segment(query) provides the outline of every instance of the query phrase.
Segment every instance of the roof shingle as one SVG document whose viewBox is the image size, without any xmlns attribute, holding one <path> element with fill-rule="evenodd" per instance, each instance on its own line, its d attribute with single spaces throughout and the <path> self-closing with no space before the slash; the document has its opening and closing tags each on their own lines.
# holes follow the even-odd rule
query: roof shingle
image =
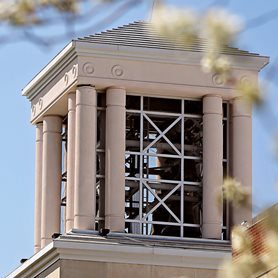
<svg viewBox="0 0 278 278">
<path fill-rule="evenodd" d="M 205 50 L 206 45 L 206 41 L 200 38 L 194 43 L 190 45 L 186 45 L 181 42 L 174 41 L 168 38 L 161 36 L 153 27 L 150 23 L 145 22 L 141 21 L 137 21 L 123 26 L 81 38 L 78 38 L 77 41 L 84 42 L 94 43 L 99 44 L 105 44 L 123 46 L 137 47 L 158 49 L 173 50 L 184 51 L 201 52 Z M 253 53 L 239 49 L 234 47 L 226 46 L 221 51 L 222 54 L 234 55 L 253 56 L 259 56 L 259 54 Z"/>
</svg>

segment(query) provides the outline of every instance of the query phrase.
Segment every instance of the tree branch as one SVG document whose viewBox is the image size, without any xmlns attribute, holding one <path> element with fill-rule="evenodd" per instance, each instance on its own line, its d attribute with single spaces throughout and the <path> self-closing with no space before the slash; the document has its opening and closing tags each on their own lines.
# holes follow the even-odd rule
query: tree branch
<svg viewBox="0 0 278 278">
<path fill-rule="evenodd" d="M 267 12 L 248 21 L 247 21 L 245 30 L 247 30 L 258 27 L 267 23 L 278 18 L 278 9 L 274 9 L 274 10 Z"/>
</svg>

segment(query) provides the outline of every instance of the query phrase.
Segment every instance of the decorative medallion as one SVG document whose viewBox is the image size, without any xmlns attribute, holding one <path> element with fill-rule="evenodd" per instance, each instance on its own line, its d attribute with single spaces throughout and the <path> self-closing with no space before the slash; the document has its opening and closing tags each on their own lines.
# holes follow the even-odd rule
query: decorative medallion
<svg viewBox="0 0 278 278">
<path fill-rule="evenodd" d="M 67 86 L 69 81 L 68 73 L 65 73 L 64 77 L 64 81 L 66 84 Z"/>
<path fill-rule="evenodd" d="M 39 105 L 39 109 L 41 110 L 43 106 L 43 100 L 44 99 L 40 98 L 38 103 Z"/>
<path fill-rule="evenodd" d="M 72 69 L 72 74 L 75 79 L 77 76 L 77 65 L 74 65 Z"/>
<path fill-rule="evenodd" d="M 225 81 L 222 75 L 220 74 L 215 74 L 212 76 L 212 80 L 215 85 L 220 86 L 224 85 Z"/>
<path fill-rule="evenodd" d="M 245 75 L 240 78 L 240 83 L 242 84 L 246 84 L 247 85 L 251 84 L 251 80 L 248 78 L 249 77 Z"/>
<path fill-rule="evenodd" d="M 36 107 L 37 106 L 33 105 L 31 111 L 32 109 L 32 115 L 35 116 L 36 112 Z"/>
<path fill-rule="evenodd" d="M 94 73 L 94 68 L 92 63 L 88 62 L 84 64 L 82 70 L 83 68 L 83 72 L 86 74 L 91 75 Z"/>
<path fill-rule="evenodd" d="M 112 67 L 111 72 L 114 77 L 120 77 L 124 75 L 124 71 L 123 67 L 119 65 L 116 65 Z"/>
</svg>

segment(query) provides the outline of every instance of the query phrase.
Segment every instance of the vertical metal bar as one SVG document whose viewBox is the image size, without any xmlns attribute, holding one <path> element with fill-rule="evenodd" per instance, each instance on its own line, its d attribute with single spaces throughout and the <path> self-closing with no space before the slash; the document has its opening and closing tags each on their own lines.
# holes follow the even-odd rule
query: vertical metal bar
<svg viewBox="0 0 278 278">
<path fill-rule="evenodd" d="M 182 100 L 181 103 L 182 107 L 181 111 L 182 115 L 181 120 L 181 188 L 180 186 L 181 193 L 180 200 L 181 204 L 180 213 L 181 225 L 180 236 L 183 237 L 184 235 L 184 230 L 183 226 L 184 220 L 184 119 L 184 100 Z"/>
<path fill-rule="evenodd" d="M 148 205 L 148 200 L 149 194 L 149 190 L 145 190 L 144 196 L 144 200 L 147 207 Z M 147 172 L 146 174 L 148 179 L 149 177 L 149 169 L 150 157 L 148 156 L 146 157 L 147 161 Z M 146 224 L 144 224 L 145 233 L 147 236 L 148 232 L 148 225 Z M 148 135 L 149 133 L 149 123 L 148 125 Z"/>
<path fill-rule="evenodd" d="M 140 231 L 141 235 L 143 231 L 142 226 L 142 221 L 143 215 L 142 217 L 143 211 L 143 203 L 142 205 L 143 197 L 143 182 L 142 184 L 143 176 L 143 153 L 142 155 L 143 149 L 144 132 L 143 121 L 143 96 L 141 96 L 140 99 L 140 175 L 139 194 L 139 209 Z"/>
<path fill-rule="evenodd" d="M 65 118 L 64 123 L 62 126 L 62 133 L 61 131 L 62 137 L 62 170 L 61 175 L 65 174 L 65 178 L 66 177 L 67 165 L 67 118 L 66 120 Z M 67 186 L 67 182 L 66 178 L 64 181 L 62 178 L 61 187 L 61 194 L 60 198 L 61 198 L 61 210 L 60 231 L 62 235 L 65 231 L 66 219 L 66 212 L 65 207 L 66 206 L 62 205 L 63 200 L 66 196 L 67 191 L 66 190 Z"/>
<path fill-rule="evenodd" d="M 231 175 L 230 174 L 230 136 L 230 127 L 231 129 L 230 122 L 230 106 L 229 102 L 226 103 L 227 107 L 227 115 L 226 126 L 227 124 L 226 133 L 226 141 L 227 151 L 226 149 L 227 157 L 227 163 L 226 161 L 227 169 L 227 176 Z M 226 241 L 229 237 L 230 231 L 230 215 L 229 204 L 230 203 L 226 202 L 226 224 L 225 222 L 226 228 Z"/>
</svg>

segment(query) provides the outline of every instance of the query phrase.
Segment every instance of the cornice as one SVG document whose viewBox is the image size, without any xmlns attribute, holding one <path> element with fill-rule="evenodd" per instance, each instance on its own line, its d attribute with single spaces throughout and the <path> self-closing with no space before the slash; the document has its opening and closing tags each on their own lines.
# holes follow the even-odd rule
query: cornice
<svg viewBox="0 0 278 278">
<path fill-rule="evenodd" d="M 199 66 L 201 60 L 203 56 L 203 52 L 189 51 L 171 50 L 128 46 L 113 45 L 101 44 L 85 42 L 76 41 L 75 44 L 76 51 L 79 56 L 85 56 L 90 57 L 90 56 L 107 58 L 107 57 L 124 59 L 125 60 L 130 60 L 149 61 L 174 64 L 191 65 Z M 224 54 L 222 55 L 230 57 L 232 68 L 237 69 L 260 71 L 261 69 L 269 63 L 269 57 L 265 56 L 253 55 L 236 55 L 232 54 L 228 55 Z"/>
<path fill-rule="evenodd" d="M 75 50 L 75 42 L 71 42 L 46 65 L 22 90 L 22 95 L 27 97 L 31 101 L 54 79 L 59 73 L 63 72 L 66 67 L 71 64 L 73 60 L 77 58 L 77 54 Z"/>
<path fill-rule="evenodd" d="M 231 252 L 229 248 L 222 249 L 216 245 L 214 249 L 182 247 L 172 246 L 157 246 L 154 244 L 123 243 L 114 241 L 108 241 L 104 238 L 93 238 L 90 235 L 78 237 L 65 236 L 55 240 L 40 251 L 24 263 L 6 278 L 27 278 L 35 277 L 40 273 L 45 270 L 59 260 L 71 260 L 99 262 L 122 263 L 131 264 L 150 265 L 176 267 L 206 269 L 222 269 L 221 265 L 222 261 L 231 257 Z"/>
<path fill-rule="evenodd" d="M 56 249 L 55 250 L 54 246 L 53 242 L 52 242 L 44 248 L 30 258 L 15 270 L 6 277 L 7 278 L 14 278 L 18 277 L 23 278 L 28 278 L 35 277 L 59 260 L 59 256 Z"/>
<path fill-rule="evenodd" d="M 109 45 L 92 43 L 76 41 L 72 41 L 40 72 L 33 78 L 23 90 L 22 93 L 25 96 L 31 101 L 45 89 L 50 82 L 54 80 L 57 75 L 65 70 L 65 68 L 71 64 L 73 60 L 80 57 L 114 59 L 120 59 L 124 61 L 144 61 L 167 64 L 177 65 L 200 66 L 200 61 L 202 58 L 202 52 L 183 51 L 175 50 L 154 49 L 141 47 L 134 47 L 114 45 Z M 231 59 L 233 68 L 238 69 L 254 71 L 260 71 L 269 61 L 269 57 L 261 56 L 228 55 Z M 88 73 L 95 70 L 88 65 L 87 69 Z M 121 72 L 116 67 L 114 73 Z"/>
</svg>

